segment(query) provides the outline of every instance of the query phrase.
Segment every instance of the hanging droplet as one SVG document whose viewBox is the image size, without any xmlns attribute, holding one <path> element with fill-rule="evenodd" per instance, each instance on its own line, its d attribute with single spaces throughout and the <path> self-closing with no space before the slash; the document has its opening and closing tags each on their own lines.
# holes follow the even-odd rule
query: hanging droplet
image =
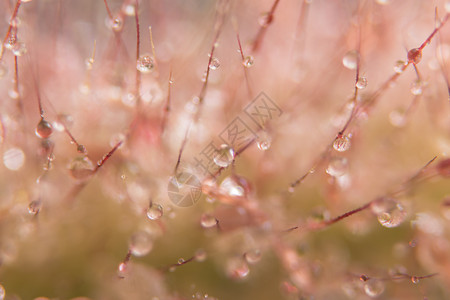
<svg viewBox="0 0 450 300">
<path fill-rule="evenodd" d="M 258 134 L 257 143 L 258 148 L 263 151 L 267 151 L 271 146 L 272 139 L 268 132 L 264 131 Z"/>
<path fill-rule="evenodd" d="M 424 85 L 425 85 L 423 81 L 419 79 L 416 79 L 411 85 L 411 93 L 414 95 L 421 95 L 423 92 Z"/>
<path fill-rule="evenodd" d="M 234 258 L 229 260 L 226 267 L 228 276 L 235 279 L 243 279 L 247 277 L 250 271 L 250 270 L 246 261 L 241 258 Z"/>
<path fill-rule="evenodd" d="M 27 53 L 27 49 L 25 44 L 26 43 L 18 41 L 20 42 L 16 42 L 11 50 L 14 55 L 19 57 L 22 56 Z"/>
<path fill-rule="evenodd" d="M 340 152 L 344 152 L 350 149 L 351 144 L 350 139 L 349 137 L 345 135 L 342 135 L 338 137 L 334 140 L 333 147 L 336 151 Z"/>
<path fill-rule="evenodd" d="M 110 27 L 115 31 L 118 32 L 122 30 L 123 26 L 123 22 L 122 18 L 118 17 L 116 17 L 111 20 L 109 20 Z"/>
<path fill-rule="evenodd" d="M 42 118 L 38 124 L 36 128 L 35 132 L 37 136 L 43 139 L 49 138 L 52 134 L 53 132 L 53 128 L 51 124 L 44 119 Z"/>
<path fill-rule="evenodd" d="M 359 57 L 359 52 L 355 50 L 350 50 L 352 51 L 348 51 L 344 56 L 342 60 L 343 65 L 348 69 L 353 70 L 357 68 L 358 61 Z"/>
<path fill-rule="evenodd" d="M 160 204 L 152 202 L 151 203 L 147 211 L 147 217 L 151 220 L 156 220 L 160 219 L 163 215 L 163 208 Z"/>
<path fill-rule="evenodd" d="M 213 159 L 216 165 L 220 167 L 228 167 L 233 161 L 235 156 L 235 152 L 233 148 L 225 144 L 222 144 L 216 152 Z"/>
<path fill-rule="evenodd" d="M 419 279 L 417 276 L 412 276 L 411 278 L 411 282 L 415 284 L 418 284 L 420 280 Z"/>
<path fill-rule="evenodd" d="M 132 255 L 139 257 L 147 255 L 151 250 L 153 247 L 153 241 L 151 236 L 148 232 L 144 231 L 140 231 L 134 234 L 133 234 L 130 240 L 129 247 L 130 250 Z"/>
<path fill-rule="evenodd" d="M 214 57 L 211 60 L 210 65 L 209 63 L 209 68 L 212 70 L 217 70 L 220 66 L 220 60 L 219 62 L 218 58 Z"/>
<path fill-rule="evenodd" d="M 405 64 L 405 62 L 401 60 L 399 60 L 394 64 L 394 68 L 393 66 L 395 72 L 399 74 L 401 74 L 403 72 Z"/>
<path fill-rule="evenodd" d="M 391 198 L 385 197 L 381 197 L 371 203 L 371 208 L 372 212 L 376 215 L 379 222 L 382 226 L 389 228 L 393 228 L 398 226 L 403 223 L 406 217 L 407 213 L 402 204 L 396 200 Z"/>
<path fill-rule="evenodd" d="M 35 201 L 31 201 L 28 206 L 28 213 L 34 215 L 38 214 L 40 210 L 42 205 L 40 200 L 33 200 Z"/>
<path fill-rule="evenodd" d="M 375 279 L 371 279 L 364 283 L 364 290 L 366 294 L 370 297 L 375 298 L 381 295 L 384 291 L 385 287 L 384 283 L 380 280 Z"/>
<path fill-rule="evenodd" d="M 85 60 L 86 69 L 88 70 L 91 70 L 93 68 L 94 60 L 92 57 Z"/>
<path fill-rule="evenodd" d="M 3 162 L 6 168 L 10 170 L 15 171 L 19 170 L 24 164 L 25 160 L 25 155 L 23 151 L 19 148 L 11 148 L 4 152 L 3 157 Z"/>
<path fill-rule="evenodd" d="M 225 178 L 220 185 L 220 189 L 221 193 L 234 197 L 244 197 L 247 192 L 249 188 L 248 184 L 244 178 L 239 177 L 235 175 L 232 175 Z"/>
<path fill-rule="evenodd" d="M 80 157 L 78 157 L 73 160 L 70 165 L 69 168 L 71 176 L 76 179 L 81 180 L 85 179 L 92 175 L 94 171 L 94 166 L 92 162 L 88 157 L 84 156 Z"/>
<path fill-rule="evenodd" d="M 262 258 L 262 254 L 260 250 L 258 249 L 254 249 L 249 251 L 244 254 L 245 260 L 250 264 L 254 264 L 258 263 L 261 259 Z"/>
<path fill-rule="evenodd" d="M 4 286 L 0 284 L 0 300 L 4 300 L 5 298 L 6 292 L 4 287 L 2 287 Z"/>
<path fill-rule="evenodd" d="M 258 19 L 258 22 L 261 27 L 267 27 L 273 20 L 273 15 L 268 12 L 263 12 Z"/>
<path fill-rule="evenodd" d="M 328 166 L 326 170 L 326 173 L 334 177 L 338 177 L 342 176 L 347 172 L 348 166 L 348 162 L 347 158 L 343 157 L 332 157 L 329 162 Z"/>
<path fill-rule="evenodd" d="M 410 63 L 417 64 L 421 61 L 422 57 L 422 51 L 418 48 L 414 48 L 410 50 L 409 49 L 407 56 L 407 58 Z"/>
<path fill-rule="evenodd" d="M 202 215 L 200 221 L 202 227 L 205 228 L 212 228 L 218 225 L 218 220 L 213 216 L 209 214 L 205 213 L 203 214 Z"/>
<path fill-rule="evenodd" d="M 137 70 L 143 73 L 149 73 L 153 71 L 155 66 L 153 57 L 147 54 L 145 55 L 141 55 L 137 61 L 137 65 L 136 66 Z"/>
<path fill-rule="evenodd" d="M 362 76 L 360 77 L 359 77 L 357 81 L 355 86 L 359 89 L 363 89 L 367 87 L 368 82 L 366 78 L 367 77 Z"/>
<path fill-rule="evenodd" d="M 253 66 L 254 64 L 254 57 L 252 56 L 246 56 L 243 61 L 243 63 L 244 67 L 249 68 Z"/>
<path fill-rule="evenodd" d="M 1 60 L 0 63 L 0 78 L 3 78 L 8 73 L 8 69 L 6 65 L 7 64 L 4 64 Z"/>
<path fill-rule="evenodd" d="M 4 42 L 4 47 L 9 50 L 12 50 L 14 47 L 17 41 L 17 39 L 15 35 L 10 35 L 7 39 L 5 43 Z"/>
<path fill-rule="evenodd" d="M 179 258 L 177 262 L 180 266 L 181 265 L 185 263 L 185 259 L 183 258 Z"/>
</svg>

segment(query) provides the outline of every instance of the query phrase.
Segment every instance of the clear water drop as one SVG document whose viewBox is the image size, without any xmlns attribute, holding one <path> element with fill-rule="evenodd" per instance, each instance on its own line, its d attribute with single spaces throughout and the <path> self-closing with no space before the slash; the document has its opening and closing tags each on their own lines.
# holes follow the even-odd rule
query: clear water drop
<svg viewBox="0 0 450 300">
<path fill-rule="evenodd" d="M 177 262 L 180 266 L 181 264 L 185 263 L 185 259 L 183 258 L 179 258 Z"/>
<path fill-rule="evenodd" d="M 25 43 L 23 42 L 17 41 L 19 42 L 16 42 L 11 50 L 14 55 L 19 57 L 22 56 L 27 53 L 27 49 Z"/>
<path fill-rule="evenodd" d="M 264 131 L 258 134 L 257 142 L 257 146 L 260 150 L 265 151 L 269 150 L 271 146 L 272 140 L 272 138 L 268 132 Z"/>
<path fill-rule="evenodd" d="M 139 231 L 132 235 L 130 239 L 129 248 L 131 252 L 132 255 L 139 257 L 147 255 L 152 249 L 153 247 L 153 240 L 149 232 L 143 231 Z"/>
<path fill-rule="evenodd" d="M 367 87 L 368 82 L 366 78 L 367 77 L 362 76 L 360 77 L 359 77 L 357 81 L 355 86 L 359 89 L 363 89 Z"/>
<path fill-rule="evenodd" d="M 254 264 L 258 263 L 261 259 L 262 258 L 262 254 L 260 250 L 258 249 L 252 249 L 244 254 L 244 256 L 246 260 L 249 264 Z"/>
<path fill-rule="evenodd" d="M 350 50 L 352 51 L 348 51 L 344 56 L 342 60 L 343 65 L 348 69 L 353 70 L 355 70 L 357 67 L 359 56 L 359 52 L 355 50 Z"/>
<path fill-rule="evenodd" d="M 414 81 L 413 82 L 411 85 L 411 93 L 414 95 L 421 95 L 423 92 L 424 85 L 425 85 L 423 81 L 419 79 L 418 79 Z"/>
<path fill-rule="evenodd" d="M 417 276 L 412 276 L 411 278 L 411 282 L 415 284 L 418 284 L 420 280 Z"/>
<path fill-rule="evenodd" d="M 234 279 L 245 279 L 249 274 L 250 270 L 246 261 L 241 258 L 233 258 L 228 261 L 226 268 L 228 276 Z"/>
<path fill-rule="evenodd" d="M 112 19 L 107 19 L 109 20 L 108 24 L 109 23 L 110 28 L 117 32 L 121 31 L 123 27 L 123 22 L 122 18 L 118 17 L 116 17 L 111 20 Z"/>
<path fill-rule="evenodd" d="M 25 160 L 25 155 L 23 151 L 19 148 L 11 148 L 4 152 L 3 157 L 3 162 L 6 168 L 13 171 L 17 171 L 17 170 L 21 169 L 24 164 Z"/>
<path fill-rule="evenodd" d="M 128 266 L 126 262 L 123 262 L 119 264 L 117 271 L 118 276 L 121 278 L 125 278 L 128 272 Z"/>
<path fill-rule="evenodd" d="M 211 60 L 210 65 L 209 63 L 209 68 L 212 70 L 217 70 L 220 66 L 220 62 L 218 58 L 214 57 Z"/>
<path fill-rule="evenodd" d="M 400 74 L 402 73 L 404 69 L 403 69 L 406 63 L 402 60 L 397 60 L 395 63 L 393 68 L 396 73 Z"/>
<path fill-rule="evenodd" d="M 78 153 L 86 155 L 88 153 L 86 147 L 84 145 L 80 144 L 77 147 L 77 151 Z"/>
<path fill-rule="evenodd" d="M 33 200 L 35 201 L 31 201 L 28 206 L 28 213 L 32 215 L 34 215 L 38 214 L 41 208 L 42 204 L 40 200 Z"/>
<path fill-rule="evenodd" d="M 418 64 L 421 61 L 422 57 L 422 51 L 418 48 L 414 48 L 410 50 L 409 49 L 407 56 L 409 62 L 414 64 Z"/>
<path fill-rule="evenodd" d="M 383 282 L 379 280 L 375 279 L 370 279 L 364 283 L 364 290 L 366 294 L 367 295 L 372 298 L 375 298 L 379 296 L 384 292 L 385 288 L 385 286 Z"/>
<path fill-rule="evenodd" d="M 93 174 L 94 170 L 94 165 L 92 161 L 87 157 L 85 156 L 81 156 L 83 157 L 78 157 L 73 160 L 70 164 L 69 167 L 70 175 L 75 179 L 82 180 L 87 178 Z"/>
<path fill-rule="evenodd" d="M 88 70 L 91 70 L 93 68 L 94 60 L 92 57 L 85 60 L 86 69 Z"/>
<path fill-rule="evenodd" d="M 244 197 L 249 187 L 246 185 L 248 185 L 245 179 L 236 175 L 232 175 L 227 177 L 226 177 L 219 186 L 221 193 L 234 197 Z"/>
<path fill-rule="evenodd" d="M 345 175 L 348 169 L 348 162 L 347 158 L 343 157 L 332 157 L 330 160 L 326 170 L 326 173 L 334 177 L 339 177 Z"/>
<path fill-rule="evenodd" d="M 147 211 L 147 217 L 151 220 L 156 220 L 160 219 L 163 215 L 163 208 L 160 204 L 152 202 L 149 207 Z"/>
<path fill-rule="evenodd" d="M 254 64 L 254 57 L 252 56 L 246 56 L 243 61 L 243 63 L 244 67 L 249 68 L 253 66 Z"/>
<path fill-rule="evenodd" d="M 381 197 L 372 202 L 370 207 L 373 213 L 376 215 L 379 222 L 382 226 L 389 228 L 393 228 L 398 226 L 402 224 L 406 218 L 407 214 L 406 210 L 404 209 L 403 205 L 396 200 L 392 198 L 386 197 Z"/>
<path fill-rule="evenodd" d="M 136 67 L 138 71 L 139 71 L 142 73 L 149 73 L 153 71 L 155 66 L 154 60 L 153 57 L 147 54 L 143 55 L 141 55 L 137 61 Z"/>
<path fill-rule="evenodd" d="M 228 167 L 233 161 L 235 157 L 235 152 L 233 148 L 225 144 L 222 144 L 216 152 L 213 159 L 216 165 L 220 167 Z"/>
<path fill-rule="evenodd" d="M 350 149 L 351 143 L 349 136 L 343 135 L 336 138 L 333 144 L 333 147 L 336 151 L 340 152 L 344 152 Z"/>
<path fill-rule="evenodd" d="M 38 137 L 44 139 L 48 138 L 52 135 L 53 131 L 53 126 L 48 122 L 44 119 L 42 118 L 38 124 L 37 125 L 35 132 Z"/>
<path fill-rule="evenodd" d="M 203 214 L 202 215 L 200 221 L 202 227 L 205 228 L 212 228 L 218 225 L 218 220 L 213 216 L 209 214 L 205 213 Z"/>
</svg>

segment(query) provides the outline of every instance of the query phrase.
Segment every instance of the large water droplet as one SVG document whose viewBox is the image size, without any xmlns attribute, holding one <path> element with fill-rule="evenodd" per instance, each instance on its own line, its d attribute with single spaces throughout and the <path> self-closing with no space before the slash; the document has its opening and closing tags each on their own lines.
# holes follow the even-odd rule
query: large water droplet
<svg viewBox="0 0 450 300">
<path fill-rule="evenodd" d="M 375 279 L 370 279 L 364 283 L 364 290 L 367 295 L 373 298 L 375 298 L 379 296 L 384 292 L 385 286 L 383 282 L 379 280 Z"/>
<path fill-rule="evenodd" d="M 344 135 L 343 136 L 337 137 L 334 142 L 333 144 L 333 148 L 337 151 L 340 152 L 344 152 L 350 149 L 351 144 L 350 139 L 348 136 Z"/>
<path fill-rule="evenodd" d="M 19 148 L 11 148 L 4 152 L 3 157 L 3 161 L 6 168 L 10 170 L 16 171 L 20 169 L 24 164 L 25 160 L 25 155 L 23 151 Z"/>
<path fill-rule="evenodd" d="M 205 213 L 203 214 L 202 215 L 200 221 L 202 227 L 205 228 L 212 228 L 218 225 L 218 220 L 213 216 L 209 214 Z"/>
<path fill-rule="evenodd" d="M 348 51 L 344 56 L 342 62 L 344 66 L 345 67 L 351 70 L 353 70 L 357 68 L 358 58 L 359 60 L 359 55 L 358 51 L 354 50 L 350 50 L 352 51 Z"/>
<path fill-rule="evenodd" d="M 216 165 L 220 167 L 228 167 L 233 161 L 235 156 L 235 152 L 233 148 L 225 144 L 222 144 L 219 148 L 215 154 L 213 159 Z"/>
<path fill-rule="evenodd" d="M 146 255 L 150 252 L 153 247 L 153 241 L 151 236 L 149 232 L 144 231 L 140 231 L 134 234 L 133 234 L 130 240 L 129 248 L 132 254 L 132 255 L 140 257 Z"/>
<path fill-rule="evenodd" d="M 262 255 L 261 251 L 258 249 L 252 249 L 244 254 L 244 256 L 246 260 L 249 264 L 254 264 L 258 263 L 261 259 Z"/>
<path fill-rule="evenodd" d="M 148 55 L 141 55 L 137 61 L 137 65 L 136 66 L 137 70 L 138 70 L 143 73 L 149 73 L 153 70 L 155 66 L 153 57 L 147 54 Z"/>
<path fill-rule="evenodd" d="M 69 167 L 70 173 L 73 178 L 78 179 L 80 180 L 85 179 L 92 175 L 94 170 L 94 166 L 92 162 L 88 157 L 84 156 L 80 157 L 78 157 L 74 159 L 71 163 Z"/>
<path fill-rule="evenodd" d="M 40 211 L 42 204 L 40 200 L 33 200 L 35 201 L 31 201 L 28 206 L 28 210 L 29 214 L 34 215 L 36 215 Z"/>
<path fill-rule="evenodd" d="M 248 188 L 246 181 L 242 178 L 235 175 L 231 175 L 231 176 L 225 178 L 220 185 L 220 191 L 224 194 L 231 196 L 241 197 L 245 196 L 246 193 Z"/>
<path fill-rule="evenodd" d="M 348 167 L 348 162 L 347 158 L 343 157 L 332 157 L 329 162 L 326 172 L 327 173 L 332 176 L 337 177 L 343 176 L 347 171 Z"/>
<path fill-rule="evenodd" d="M 372 212 L 376 215 L 379 222 L 382 226 L 389 228 L 393 228 L 398 226 L 403 223 L 406 217 L 407 213 L 401 203 L 394 199 L 386 197 L 381 197 L 371 203 L 371 208 Z"/>
<path fill-rule="evenodd" d="M 35 132 L 37 136 L 44 139 L 48 138 L 52 135 L 53 131 L 53 128 L 51 124 L 44 119 L 42 118 L 38 124 L 37 125 Z"/>
<path fill-rule="evenodd" d="M 151 220 L 156 220 L 160 219 L 163 215 L 163 208 L 160 204 L 152 202 L 149 207 L 147 211 L 147 217 Z"/>
</svg>

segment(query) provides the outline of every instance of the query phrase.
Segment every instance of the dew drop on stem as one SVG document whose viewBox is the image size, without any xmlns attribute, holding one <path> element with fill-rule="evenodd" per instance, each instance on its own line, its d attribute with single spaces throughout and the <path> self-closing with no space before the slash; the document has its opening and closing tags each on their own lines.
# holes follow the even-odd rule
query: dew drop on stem
<svg viewBox="0 0 450 300">
<path fill-rule="evenodd" d="M 220 167 L 228 167 L 233 161 L 235 156 L 235 152 L 233 148 L 225 144 L 222 144 L 216 152 L 214 157 L 213 159 L 215 164 Z"/>
<path fill-rule="evenodd" d="M 52 135 L 53 131 L 53 126 L 49 122 L 42 118 L 38 124 L 37 125 L 35 132 L 38 137 L 43 139 L 47 139 L 48 138 Z"/>
<path fill-rule="evenodd" d="M 392 228 L 397 227 L 403 223 L 406 218 L 407 214 L 405 209 L 402 204 L 395 199 L 387 197 L 380 197 L 371 203 L 370 207 L 372 211 L 377 217 L 378 220 L 381 225 L 387 228 Z"/>
<path fill-rule="evenodd" d="M 36 200 L 32 201 L 31 201 L 28 206 L 28 213 L 32 215 L 36 215 L 40 210 L 42 205 L 41 202 L 42 201 Z"/>
<path fill-rule="evenodd" d="M 363 89 L 367 87 L 368 82 L 366 78 L 367 77 L 362 76 L 360 77 L 359 77 L 357 81 L 355 86 L 359 89 Z"/>
<path fill-rule="evenodd" d="M 25 43 L 20 41 L 15 43 L 11 50 L 14 55 L 19 57 L 25 55 L 27 53 L 27 49 Z"/>
<path fill-rule="evenodd" d="M 409 49 L 407 56 L 409 62 L 414 64 L 418 64 L 421 61 L 422 57 L 422 51 L 418 48 L 414 48 L 410 50 Z"/>
<path fill-rule="evenodd" d="M 209 63 L 209 68 L 212 70 L 217 70 L 220 66 L 220 62 L 218 58 L 214 57 L 211 60 L 210 65 Z"/>
<path fill-rule="evenodd" d="M 330 160 L 326 170 L 326 173 L 334 177 L 338 177 L 342 176 L 347 172 L 348 166 L 348 162 L 347 158 L 343 157 L 332 157 Z"/>
<path fill-rule="evenodd" d="M 399 61 L 396 61 L 393 67 L 394 71 L 399 74 L 401 74 L 402 73 L 404 69 L 403 69 L 405 65 L 405 62 L 401 60 L 397 60 Z"/>
<path fill-rule="evenodd" d="M 249 68 L 253 66 L 254 64 L 254 60 L 253 56 L 246 56 L 243 61 L 243 65 L 247 68 Z"/>
<path fill-rule="evenodd" d="M 152 202 L 147 210 L 147 217 L 151 220 L 156 220 L 160 219 L 163 215 L 163 208 L 160 204 Z"/>
<path fill-rule="evenodd" d="M 92 161 L 87 157 L 85 156 L 81 156 L 83 157 L 78 157 L 73 160 L 69 166 L 70 173 L 73 178 L 75 179 L 82 180 L 86 179 L 93 174 L 94 170 L 94 165 Z"/>
<path fill-rule="evenodd" d="M 151 236 L 149 232 L 143 231 L 139 231 L 132 235 L 130 239 L 129 248 L 130 250 L 132 255 L 139 257 L 147 255 L 152 249 L 153 247 L 153 241 Z"/>
<path fill-rule="evenodd" d="M 200 221 L 202 227 L 205 228 L 212 228 L 218 225 L 218 220 L 213 216 L 207 213 L 203 213 L 205 214 L 202 214 Z"/>
<path fill-rule="evenodd" d="M 385 285 L 384 284 L 381 280 L 374 279 L 370 279 L 364 283 L 364 291 L 366 294 L 367 295 L 372 298 L 375 298 L 379 296 L 383 293 L 385 289 Z"/>
<path fill-rule="evenodd" d="M 350 149 L 351 143 L 350 139 L 349 137 L 345 135 L 341 135 L 336 138 L 333 144 L 333 148 L 337 151 L 340 152 L 344 152 Z"/>
<path fill-rule="evenodd" d="M 352 51 L 348 51 L 344 56 L 342 60 L 343 65 L 348 69 L 353 70 L 355 70 L 357 67 L 359 56 L 359 52 L 355 50 L 350 50 Z"/>
<path fill-rule="evenodd" d="M 136 67 L 138 71 L 139 71 L 142 73 L 149 73 L 153 71 L 155 66 L 153 57 L 147 54 L 145 55 L 141 55 L 137 61 Z"/>
</svg>

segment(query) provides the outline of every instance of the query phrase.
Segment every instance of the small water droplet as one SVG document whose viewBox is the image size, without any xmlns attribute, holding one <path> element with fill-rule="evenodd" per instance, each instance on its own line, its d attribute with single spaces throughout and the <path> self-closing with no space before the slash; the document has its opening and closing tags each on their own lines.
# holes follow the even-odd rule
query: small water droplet
<svg viewBox="0 0 450 300">
<path fill-rule="evenodd" d="M 381 197 L 371 203 L 371 208 L 372 212 L 376 215 L 379 222 L 382 226 L 389 228 L 393 228 L 398 226 L 403 223 L 406 217 L 407 213 L 401 203 L 394 199 L 386 197 Z"/>
<path fill-rule="evenodd" d="M 218 58 L 214 57 L 211 60 L 210 65 L 209 63 L 209 68 L 212 70 L 217 70 L 220 66 L 220 62 Z"/>
<path fill-rule="evenodd" d="M 216 165 L 220 167 L 227 167 L 233 162 L 235 155 L 234 149 L 226 144 L 222 144 L 216 152 L 213 159 Z"/>
<path fill-rule="evenodd" d="M 425 84 L 422 80 L 418 79 L 411 84 L 411 93 L 414 95 L 421 95 L 423 93 L 423 89 Z"/>
<path fill-rule="evenodd" d="M 180 266 L 181 264 L 185 263 L 185 259 L 183 258 L 179 258 L 177 262 Z"/>
<path fill-rule="evenodd" d="M 235 259 L 230 259 L 227 264 L 227 273 L 229 277 L 236 279 L 243 279 L 247 277 L 250 271 L 250 270 L 246 261 L 241 258 L 233 258 Z"/>
<path fill-rule="evenodd" d="M 249 68 L 253 66 L 254 64 L 254 57 L 252 56 L 246 56 L 243 61 L 243 65 L 247 68 Z"/>
<path fill-rule="evenodd" d="M 262 258 L 262 254 L 260 250 L 258 249 L 254 249 L 245 253 L 244 256 L 246 260 L 249 264 L 254 264 L 258 263 L 261 259 Z"/>
<path fill-rule="evenodd" d="M 112 20 L 108 18 L 107 20 L 108 22 L 109 27 L 113 29 L 114 31 L 118 32 L 122 30 L 123 26 L 123 22 L 122 18 L 118 17 L 116 17 L 112 19 Z"/>
<path fill-rule="evenodd" d="M 263 132 L 258 134 L 257 142 L 257 146 L 260 150 L 265 151 L 267 151 L 271 146 L 272 139 L 268 132 L 264 131 Z"/>
<path fill-rule="evenodd" d="M 348 51 L 344 56 L 342 60 L 343 65 L 348 69 L 353 70 L 357 68 L 358 61 L 359 57 L 359 52 L 355 50 L 350 50 L 352 51 Z"/>
<path fill-rule="evenodd" d="M 333 144 L 333 147 L 336 151 L 340 152 L 344 152 L 350 149 L 351 143 L 349 136 L 343 135 L 336 138 Z"/>
<path fill-rule="evenodd" d="M 397 60 L 393 67 L 395 72 L 399 74 L 401 74 L 403 71 L 404 65 L 405 67 L 405 62 L 401 60 Z"/>
<path fill-rule="evenodd" d="M 410 63 L 417 64 L 421 61 L 422 57 L 422 51 L 418 48 L 414 48 L 410 50 L 409 49 L 407 56 L 407 58 Z"/>
<path fill-rule="evenodd" d="M 216 218 L 209 214 L 205 213 L 203 214 L 202 215 L 200 221 L 202 227 L 205 228 L 212 228 L 216 226 L 217 226 L 218 222 Z"/>
<path fill-rule="evenodd" d="M 130 239 L 129 248 L 130 250 L 132 255 L 139 257 L 147 255 L 151 250 L 153 247 L 153 241 L 151 236 L 149 232 L 143 231 L 139 231 L 132 235 Z"/>
<path fill-rule="evenodd" d="M 9 50 L 12 50 L 14 47 L 17 41 L 17 37 L 14 35 L 10 35 L 7 39 L 4 44 L 4 47 Z"/>
<path fill-rule="evenodd" d="M 37 136 L 43 139 L 49 138 L 52 134 L 53 132 L 53 128 L 51 124 L 44 119 L 42 118 L 38 124 L 36 128 L 35 132 Z"/>
<path fill-rule="evenodd" d="M 35 201 L 31 201 L 28 206 L 28 213 L 34 215 L 35 215 L 40 212 L 41 206 L 41 201 L 39 200 L 33 200 Z"/>
<path fill-rule="evenodd" d="M 80 144 L 77 147 L 77 151 L 78 153 L 86 155 L 88 153 L 86 147 L 84 145 Z"/>
<path fill-rule="evenodd" d="M 137 70 L 138 70 L 143 73 L 149 73 L 153 71 L 155 66 L 153 57 L 147 54 L 145 55 L 141 55 L 137 61 L 137 65 L 136 66 Z"/>
<path fill-rule="evenodd" d="M 93 58 L 89 58 L 85 60 L 85 63 L 87 70 L 91 70 L 93 68 L 94 60 Z"/>
<path fill-rule="evenodd" d="M 389 119 L 391 124 L 396 127 L 401 127 L 405 126 L 406 122 L 405 114 L 403 110 L 399 109 L 398 109 L 391 111 L 389 115 Z"/>
<path fill-rule="evenodd" d="M 379 280 L 375 279 L 369 279 L 364 285 L 364 290 L 366 294 L 370 297 L 375 298 L 379 296 L 384 292 L 385 286 L 383 282 Z"/>
<path fill-rule="evenodd" d="M 249 188 L 248 184 L 245 179 L 236 175 L 232 175 L 225 178 L 220 185 L 220 191 L 224 194 L 234 197 L 244 197 L 246 194 Z"/>
<path fill-rule="evenodd" d="M 156 220 L 160 219 L 163 215 L 163 208 L 160 204 L 152 202 L 150 205 L 150 206 L 147 211 L 147 217 L 151 220 Z"/>
<path fill-rule="evenodd" d="M 15 171 L 19 170 L 24 164 L 25 160 L 25 155 L 23 151 L 19 148 L 11 148 L 4 152 L 3 157 L 3 161 L 6 168 L 10 170 Z"/>
<path fill-rule="evenodd" d="M 92 162 L 88 157 L 84 156 L 80 157 L 78 157 L 73 160 L 69 166 L 70 173 L 73 178 L 75 179 L 82 180 L 87 178 L 92 175 L 94 170 L 94 166 Z"/>
<path fill-rule="evenodd" d="M 117 272 L 119 277 L 121 278 L 125 278 L 125 277 L 128 272 L 128 267 L 127 263 L 123 262 L 119 264 Z"/>
<path fill-rule="evenodd" d="M 25 43 L 23 42 L 17 41 L 19 42 L 16 42 L 11 50 L 14 55 L 19 57 L 22 56 L 27 53 L 27 49 Z"/>
<path fill-rule="evenodd" d="M 348 166 L 348 162 L 347 158 L 343 157 L 332 157 L 329 162 L 328 166 L 326 170 L 326 173 L 334 177 L 338 177 L 342 176 L 347 172 Z"/>
<path fill-rule="evenodd" d="M 127 4 L 129 5 L 125 5 L 122 10 L 125 14 L 126 15 L 132 17 L 130 16 L 135 16 L 135 6 L 132 4 Z"/>
<path fill-rule="evenodd" d="M 359 89 L 363 89 L 367 87 L 368 82 L 366 78 L 367 77 L 362 76 L 360 77 L 359 77 L 357 81 L 355 86 Z"/>
<path fill-rule="evenodd" d="M 258 22 L 261 27 L 267 27 L 273 20 L 273 15 L 269 12 L 265 12 L 261 14 L 258 19 Z"/>
<path fill-rule="evenodd" d="M 411 278 L 411 282 L 415 284 L 418 284 L 420 280 L 419 279 L 417 276 L 412 276 Z"/>
</svg>

